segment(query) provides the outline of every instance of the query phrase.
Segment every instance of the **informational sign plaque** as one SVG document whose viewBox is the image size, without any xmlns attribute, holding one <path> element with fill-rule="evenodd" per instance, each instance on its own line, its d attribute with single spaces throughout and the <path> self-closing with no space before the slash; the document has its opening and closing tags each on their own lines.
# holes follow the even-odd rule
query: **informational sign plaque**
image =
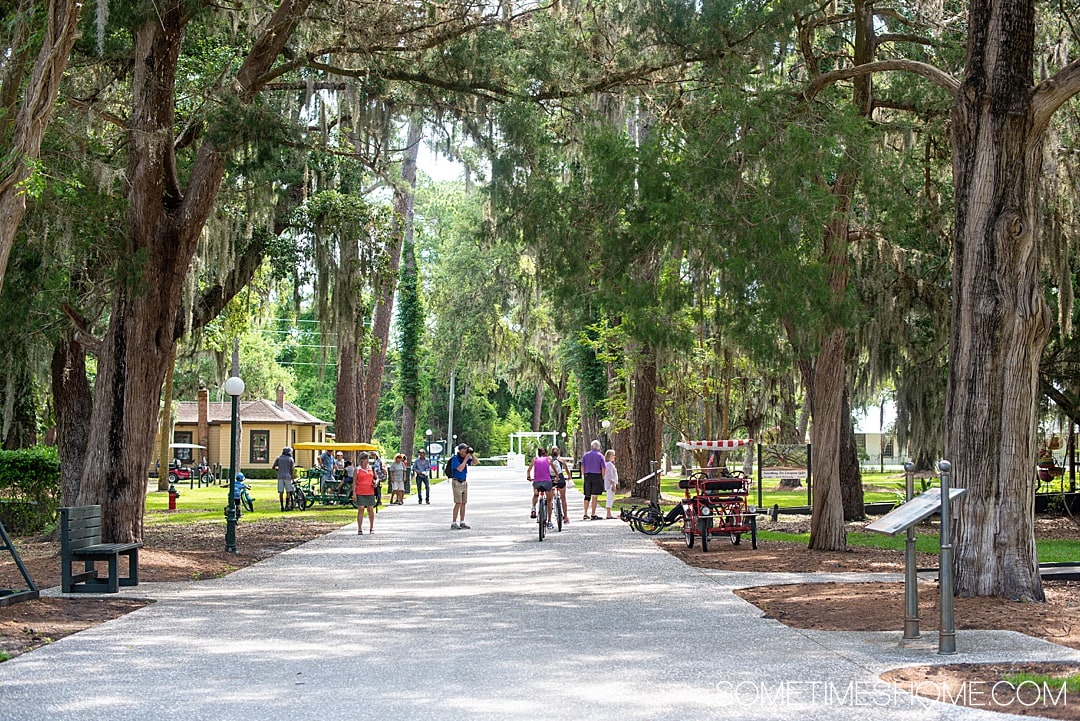
<svg viewBox="0 0 1080 721">
<path fill-rule="evenodd" d="M 896 508 L 876 521 L 865 526 L 865 530 L 876 532 L 888 535 L 895 535 L 919 523 L 940 510 L 941 504 L 941 497 L 940 488 L 935 487 L 928 490 Z M 965 488 L 950 488 L 949 497 L 951 501 L 961 497 L 968 492 Z"/>
</svg>

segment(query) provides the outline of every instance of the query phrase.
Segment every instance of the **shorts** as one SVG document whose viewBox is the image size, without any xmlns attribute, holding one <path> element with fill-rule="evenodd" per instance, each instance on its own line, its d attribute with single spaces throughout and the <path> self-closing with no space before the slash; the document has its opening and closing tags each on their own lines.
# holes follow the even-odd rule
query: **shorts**
<svg viewBox="0 0 1080 721">
<path fill-rule="evenodd" d="M 467 503 L 468 489 L 467 484 L 467 480 L 453 479 L 452 482 L 453 495 L 454 503 L 458 503 L 463 504 Z"/>
<path fill-rule="evenodd" d="M 539 481 L 533 480 L 532 484 L 534 491 L 551 492 L 553 488 L 553 485 L 551 481 Z"/>
<path fill-rule="evenodd" d="M 563 477 L 558 477 L 552 481 L 553 487 L 559 489 L 563 489 L 567 487 L 567 480 Z"/>
<path fill-rule="evenodd" d="M 294 485 L 292 479 L 286 479 L 278 478 L 278 493 L 291 492 L 295 491 Z"/>
<path fill-rule="evenodd" d="M 405 484 L 403 480 L 399 481 L 395 480 L 391 482 L 391 490 L 396 491 L 404 491 Z"/>
<path fill-rule="evenodd" d="M 585 473 L 583 480 L 583 493 L 586 500 L 594 496 L 599 496 L 605 492 L 603 475 L 598 473 Z"/>
<path fill-rule="evenodd" d="M 358 495 L 356 498 L 356 503 L 357 507 L 366 508 L 371 508 L 376 506 L 376 499 L 374 495 Z"/>
</svg>

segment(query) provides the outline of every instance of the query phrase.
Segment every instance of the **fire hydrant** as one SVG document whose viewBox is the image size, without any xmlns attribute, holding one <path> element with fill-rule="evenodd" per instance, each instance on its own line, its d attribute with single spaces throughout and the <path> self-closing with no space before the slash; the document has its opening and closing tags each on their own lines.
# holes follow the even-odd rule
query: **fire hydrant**
<svg viewBox="0 0 1080 721">
<path fill-rule="evenodd" d="M 173 484 L 170 484 L 168 491 L 168 510 L 172 511 L 176 511 L 176 500 L 180 495 Z"/>
</svg>

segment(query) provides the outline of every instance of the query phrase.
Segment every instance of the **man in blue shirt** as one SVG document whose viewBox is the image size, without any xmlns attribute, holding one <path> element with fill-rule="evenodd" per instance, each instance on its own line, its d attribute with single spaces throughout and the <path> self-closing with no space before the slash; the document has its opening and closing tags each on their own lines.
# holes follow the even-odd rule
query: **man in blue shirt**
<svg viewBox="0 0 1080 721">
<path fill-rule="evenodd" d="M 334 464 L 334 457 L 328 449 L 324 449 L 320 457 L 321 480 L 323 485 L 327 484 L 333 478 Z"/>
<path fill-rule="evenodd" d="M 425 503 L 430 504 L 430 484 L 429 480 L 430 468 L 430 464 L 427 458 L 425 451 L 422 449 L 418 451 L 418 456 L 414 461 L 412 470 L 415 478 L 418 498 L 418 503 Z M 422 491 L 426 491 L 426 497 Z"/>
<path fill-rule="evenodd" d="M 475 464 L 476 460 L 472 448 L 464 444 L 460 444 L 457 449 L 457 453 L 448 461 L 451 472 L 451 481 L 454 499 L 453 517 L 450 529 L 468 529 L 471 527 L 465 523 L 465 512 L 467 500 L 467 474 L 468 466 Z"/>
</svg>

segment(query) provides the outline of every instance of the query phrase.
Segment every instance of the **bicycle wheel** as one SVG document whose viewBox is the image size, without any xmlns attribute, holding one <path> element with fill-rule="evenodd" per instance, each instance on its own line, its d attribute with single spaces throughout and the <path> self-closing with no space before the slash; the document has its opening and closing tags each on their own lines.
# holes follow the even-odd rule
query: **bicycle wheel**
<svg viewBox="0 0 1080 721">
<path fill-rule="evenodd" d="M 547 515 L 546 500 L 542 494 L 538 502 L 538 512 L 537 516 L 538 522 L 538 534 L 540 543 L 544 540 L 546 531 Z"/>
<path fill-rule="evenodd" d="M 665 522 L 663 516 L 657 509 L 645 509 L 645 513 L 638 516 L 638 530 L 647 535 L 657 535 L 664 528 Z"/>
<path fill-rule="evenodd" d="M 563 514 L 561 502 L 557 496 L 554 500 L 554 514 L 556 518 L 556 527 L 559 532 L 561 532 L 563 525 Z"/>
<path fill-rule="evenodd" d="M 249 512 L 253 512 L 253 501 L 251 497 L 247 493 L 243 493 L 241 497 L 241 501 L 244 508 Z"/>
<path fill-rule="evenodd" d="M 695 544 L 695 536 L 694 529 L 692 524 L 684 521 L 683 531 L 686 547 L 692 549 Z"/>
<path fill-rule="evenodd" d="M 701 548 L 702 552 L 707 552 L 709 545 L 709 535 L 711 524 L 711 517 L 703 517 L 699 520 L 700 526 Z"/>
</svg>

